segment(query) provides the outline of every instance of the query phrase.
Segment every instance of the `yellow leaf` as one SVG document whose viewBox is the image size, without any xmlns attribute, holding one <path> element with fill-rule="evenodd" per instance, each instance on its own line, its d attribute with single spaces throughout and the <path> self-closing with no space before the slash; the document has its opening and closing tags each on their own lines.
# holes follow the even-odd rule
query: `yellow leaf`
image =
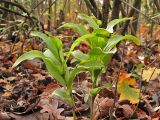
<svg viewBox="0 0 160 120">
<path fill-rule="evenodd" d="M 154 67 L 151 67 L 146 70 L 143 70 L 142 79 L 147 81 L 156 79 L 158 76 L 159 74 L 160 76 L 160 69 L 158 69 Z M 152 76 L 152 74 L 153 74 L 153 75 Z"/>
<path fill-rule="evenodd" d="M 138 103 L 139 101 L 139 99 L 140 89 L 137 89 L 129 86 L 132 86 L 136 84 L 136 80 L 126 76 L 127 75 L 123 73 L 120 77 L 120 79 L 118 83 L 118 87 L 117 89 L 120 94 L 120 98 L 118 99 L 123 100 L 125 100 L 126 99 L 130 101 L 130 102 L 134 104 L 134 103 Z"/>
</svg>

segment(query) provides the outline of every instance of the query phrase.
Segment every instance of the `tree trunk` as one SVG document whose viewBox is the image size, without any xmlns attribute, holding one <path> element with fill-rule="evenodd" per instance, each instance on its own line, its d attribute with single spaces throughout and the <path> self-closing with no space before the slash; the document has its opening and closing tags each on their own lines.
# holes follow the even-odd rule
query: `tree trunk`
<svg viewBox="0 0 160 120">
<path fill-rule="evenodd" d="M 87 0 L 84 0 L 86 4 L 87 8 L 88 7 L 95 17 L 101 20 L 102 20 L 102 16 L 100 11 L 97 6 L 94 0 L 89 0 L 91 1 Z"/>
<path fill-rule="evenodd" d="M 130 21 L 126 21 L 121 32 L 121 33 L 123 36 L 128 28 L 128 24 L 129 26 Z M 132 17 L 134 15 L 135 11 L 133 8 L 132 8 L 129 13 L 128 16 L 128 17 Z M 134 8 L 138 5 L 140 0 L 135 0 L 133 6 Z"/>
<path fill-rule="evenodd" d="M 48 29 L 47 27 L 48 31 L 50 31 L 51 25 L 51 21 L 52 9 L 52 0 L 49 0 L 48 7 L 49 5 L 49 9 L 48 13 L 49 11 L 48 22 Z"/>
<path fill-rule="evenodd" d="M 0 20 L 0 23 L 5 23 L 5 18 L 6 19 L 8 15 L 8 11 L 3 10 L 2 19 L 4 19 L 4 20 Z M 4 3 L 4 8 L 10 9 L 9 8 L 9 4 L 8 3 Z"/>
<path fill-rule="evenodd" d="M 132 36 L 133 35 L 137 32 L 138 23 L 139 19 L 138 21 L 139 16 L 139 12 L 137 11 L 135 11 L 133 18 L 134 16 L 134 20 L 136 20 L 133 24 L 132 22 L 133 30 L 135 33 L 134 33 L 131 31 Z M 141 0 L 139 0 L 136 6 L 134 7 L 137 8 L 139 11 L 141 7 Z"/>
<path fill-rule="evenodd" d="M 154 3 L 156 7 L 158 12 L 160 12 L 160 2 L 158 0 L 154 0 Z"/>
<path fill-rule="evenodd" d="M 120 7 L 121 1 L 119 0 L 114 0 L 112 12 L 112 15 L 111 20 L 116 19 L 120 18 L 119 17 Z"/>
<path fill-rule="evenodd" d="M 108 20 L 109 11 L 110 5 L 110 1 L 108 0 L 103 0 L 102 13 L 102 28 L 106 28 Z"/>
</svg>

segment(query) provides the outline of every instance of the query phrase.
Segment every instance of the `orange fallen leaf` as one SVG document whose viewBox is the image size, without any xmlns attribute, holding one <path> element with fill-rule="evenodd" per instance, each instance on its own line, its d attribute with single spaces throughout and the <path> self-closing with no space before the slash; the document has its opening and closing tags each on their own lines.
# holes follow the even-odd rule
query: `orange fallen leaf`
<svg viewBox="0 0 160 120">
<path fill-rule="evenodd" d="M 140 90 L 129 86 L 134 86 L 136 84 L 136 80 L 129 77 L 127 77 L 127 76 L 124 72 L 120 77 L 118 84 L 118 89 L 117 89 L 120 94 L 120 98 L 118 99 L 123 100 L 125 100 L 126 99 L 130 101 L 130 102 L 134 104 L 134 103 L 138 103 L 139 102 L 139 98 Z"/>
</svg>

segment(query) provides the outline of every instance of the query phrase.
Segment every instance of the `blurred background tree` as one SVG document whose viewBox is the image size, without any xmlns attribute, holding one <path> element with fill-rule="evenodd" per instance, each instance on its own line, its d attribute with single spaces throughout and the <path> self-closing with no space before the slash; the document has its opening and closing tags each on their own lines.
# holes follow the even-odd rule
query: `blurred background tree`
<svg viewBox="0 0 160 120">
<path fill-rule="evenodd" d="M 159 24 L 159 20 L 158 17 L 152 18 L 155 14 L 160 12 L 160 0 L 104 0 L 0 0 L 0 28 L 1 34 L 8 33 L 9 30 L 10 35 L 11 37 L 12 32 L 18 30 L 16 29 L 21 30 L 22 29 L 24 25 L 29 29 L 26 30 L 38 29 L 43 31 L 44 30 L 54 31 L 55 29 L 65 22 L 80 22 L 77 18 L 77 13 L 84 13 L 89 15 L 93 15 L 96 18 L 102 21 L 101 27 L 105 28 L 107 24 L 110 20 L 116 19 L 124 17 L 133 17 L 134 19 L 125 23 L 115 27 L 115 29 L 116 29 L 122 33 L 120 34 L 125 34 L 126 32 L 130 32 L 134 35 L 136 35 L 140 28 L 139 26 L 148 26 L 149 28 L 149 32 L 152 36 L 152 34 L 155 24 Z"/>
</svg>

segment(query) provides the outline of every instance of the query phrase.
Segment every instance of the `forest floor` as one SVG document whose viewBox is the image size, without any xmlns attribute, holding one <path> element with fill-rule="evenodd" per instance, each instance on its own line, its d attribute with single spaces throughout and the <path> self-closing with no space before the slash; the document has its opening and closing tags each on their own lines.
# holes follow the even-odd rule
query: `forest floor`
<svg viewBox="0 0 160 120">
<path fill-rule="evenodd" d="M 24 62 L 16 68 L 12 68 L 13 64 L 21 53 L 29 50 L 34 49 L 42 50 L 44 43 L 38 40 L 24 40 L 22 36 L 18 41 L 1 39 L 0 42 L 0 120 L 48 120 L 73 120 L 71 106 L 68 106 L 66 102 L 50 96 L 53 91 L 58 88 L 62 86 L 57 83 L 47 72 L 44 64 L 42 60 L 36 59 L 32 60 L 28 60 Z M 114 56 L 107 73 L 103 74 L 102 78 L 101 83 L 109 82 L 113 84 L 120 67 L 121 62 L 122 66 L 121 72 L 125 72 L 129 75 L 134 76 L 138 75 L 142 78 L 137 82 L 141 83 L 140 87 L 142 92 L 141 101 L 137 104 L 132 104 L 127 100 L 120 100 L 116 102 L 116 106 L 113 115 L 114 119 L 121 120 L 125 119 L 144 120 L 159 120 L 160 116 L 160 75 L 160 37 L 157 31 L 155 39 L 148 36 L 146 31 L 141 31 L 140 39 L 142 40 L 142 45 L 138 47 L 130 43 L 121 43 L 118 50 L 117 54 Z M 74 86 L 73 95 L 75 99 L 76 107 L 75 111 L 79 120 L 89 120 L 89 106 L 85 99 L 91 85 L 90 78 L 86 73 L 80 73 L 76 78 Z M 95 101 L 94 110 L 94 120 L 103 119 L 107 119 L 110 114 L 110 109 L 113 105 L 114 95 L 113 89 L 102 89 L 96 97 Z M 62 38 L 63 42 L 67 50 L 72 42 L 73 38 L 67 36 L 72 36 L 76 34 L 67 30 L 58 35 L 58 36 Z M 81 43 L 80 50 L 85 51 L 89 48 L 84 44 Z M 137 66 L 143 64 L 146 67 L 141 75 L 141 70 Z M 121 61 L 119 56 L 122 56 L 122 62 Z M 123 48 L 124 54 L 121 53 Z"/>
</svg>

